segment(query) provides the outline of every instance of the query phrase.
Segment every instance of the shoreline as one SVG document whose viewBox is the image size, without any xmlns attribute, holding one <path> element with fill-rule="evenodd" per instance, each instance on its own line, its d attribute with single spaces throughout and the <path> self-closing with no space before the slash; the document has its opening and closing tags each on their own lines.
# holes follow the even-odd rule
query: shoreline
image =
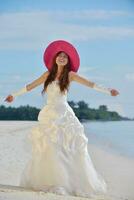
<svg viewBox="0 0 134 200">
<path fill-rule="evenodd" d="M 127 158 L 131 160 L 134 160 L 134 155 L 131 155 L 126 152 L 126 153 L 119 151 L 119 150 L 108 146 L 108 144 L 104 144 L 100 142 L 101 143 L 97 142 L 99 143 L 95 142 L 91 142 L 91 144 L 89 141 L 89 145 L 91 145 L 95 146 L 100 149 L 109 153 L 110 154 L 117 155 L 115 156 L 120 156 L 127 159 Z"/>
<path fill-rule="evenodd" d="M 10 185 L 17 186 L 19 182 L 22 171 L 30 157 L 31 150 L 29 145 L 28 136 L 30 133 L 31 129 L 37 122 L 28 122 L 19 123 L 17 122 L 6 124 L 5 122 L 1 129 L 0 137 L 1 135 L 0 146 L 1 159 L 0 162 L 0 185 Z M 134 191 L 133 187 L 134 183 L 134 175 L 133 171 L 134 167 L 134 160 L 124 156 L 108 151 L 99 145 L 95 144 L 88 143 L 88 151 L 94 166 L 98 173 L 100 173 L 106 182 L 108 186 L 108 196 L 113 198 L 112 200 L 134 200 Z M 20 199 L 20 195 L 24 195 L 22 199 L 29 199 L 27 194 L 19 194 L 18 198 Z M 9 192 L 7 193 L 8 197 L 6 198 L 11 200 Z M 54 197 L 51 199 L 59 199 L 59 196 Z M 33 200 L 38 198 L 33 195 L 33 199 L 30 197 Z M 4 193 L 0 192 L 0 198 L 1 194 L 6 195 L 5 191 Z M 66 199 L 63 197 L 62 195 L 62 199 Z M 108 198 L 104 200 L 112 199 Z M 17 198 L 13 200 L 17 200 Z M 46 199 L 49 200 L 49 198 Z M 16 194 L 17 196 L 17 191 Z"/>
<path fill-rule="evenodd" d="M 120 198 L 124 200 L 133 200 L 134 198 L 134 191 L 133 187 L 134 183 L 134 175 L 133 171 L 134 167 L 134 159 L 129 158 L 122 155 L 121 155 L 108 151 L 105 150 L 99 146 L 97 146 L 93 144 L 89 144 L 88 147 L 88 149 L 90 156 L 97 171 L 98 172 L 102 175 L 108 186 L 108 192 L 109 196 L 115 196 L 120 199 Z"/>
<path fill-rule="evenodd" d="M 134 192 L 133 188 L 134 178 L 133 170 L 134 166 L 134 160 L 125 157 L 110 153 L 105 151 L 99 147 L 93 144 L 89 144 L 88 147 L 88 151 L 94 166 L 98 173 L 103 177 L 106 182 L 108 187 L 108 191 L 106 195 L 106 197 L 101 196 L 96 197 L 95 196 L 95 200 L 133 200 L 134 198 Z M 60 199 L 67 200 L 75 199 L 80 200 L 85 199 L 93 200 L 94 198 L 86 198 L 71 196 L 65 196 L 59 195 L 52 193 L 45 193 L 41 191 L 35 192 L 37 191 L 32 191 L 24 190 L 18 187 L 10 182 L 10 184 L 4 184 L 0 183 L 0 196 L 3 199 L 9 200 L 14 199 L 14 200 L 21 199 L 27 199 L 34 200 L 35 198 L 38 200 L 47 200 L 58 200 Z M 14 185 L 13 187 L 10 185 Z M 6 174 L 9 175 L 10 177 L 10 174 Z M 14 178 L 14 176 L 11 177 Z"/>
</svg>

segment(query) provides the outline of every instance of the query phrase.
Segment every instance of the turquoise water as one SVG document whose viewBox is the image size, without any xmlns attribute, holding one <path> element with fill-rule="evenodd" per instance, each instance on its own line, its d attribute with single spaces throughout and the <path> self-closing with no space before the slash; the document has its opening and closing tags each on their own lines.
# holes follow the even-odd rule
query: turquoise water
<svg viewBox="0 0 134 200">
<path fill-rule="evenodd" d="M 99 145 L 103 148 L 128 157 L 133 157 L 134 159 L 134 121 L 119 121 L 101 122 L 93 122 L 89 121 L 91 122 L 85 122 L 81 124 L 83 124 L 85 128 L 85 132 L 89 140 L 89 144 L 91 143 Z"/>
</svg>

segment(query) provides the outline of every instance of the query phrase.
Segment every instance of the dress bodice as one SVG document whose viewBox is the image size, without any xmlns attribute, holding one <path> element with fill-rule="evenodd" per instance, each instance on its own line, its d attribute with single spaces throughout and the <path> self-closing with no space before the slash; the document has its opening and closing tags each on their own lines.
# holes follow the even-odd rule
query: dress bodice
<svg viewBox="0 0 134 200">
<path fill-rule="evenodd" d="M 61 93 L 59 85 L 59 81 L 57 80 L 55 80 L 47 86 L 46 95 L 47 93 L 47 104 L 56 104 L 67 103 L 67 91 L 66 89 L 65 93 Z"/>
</svg>

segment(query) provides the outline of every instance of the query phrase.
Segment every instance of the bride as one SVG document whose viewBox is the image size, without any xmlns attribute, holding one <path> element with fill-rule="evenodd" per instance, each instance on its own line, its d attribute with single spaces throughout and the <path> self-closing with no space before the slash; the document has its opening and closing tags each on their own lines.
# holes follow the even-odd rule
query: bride
<svg viewBox="0 0 134 200">
<path fill-rule="evenodd" d="M 71 82 L 74 81 L 96 90 L 112 96 L 116 96 L 120 93 L 114 89 L 108 89 L 97 84 L 77 74 L 80 63 L 79 55 L 74 46 L 68 42 L 61 40 L 50 43 L 44 52 L 44 63 L 48 70 L 42 74 L 39 78 L 18 91 L 11 94 L 6 97 L 5 101 L 12 102 L 15 97 L 30 91 L 41 84 L 45 84 L 41 94 L 47 93 L 47 102 L 46 104 L 39 113 L 38 118 L 38 124 L 32 128 L 30 138 L 32 145 L 32 157 L 25 167 L 20 180 L 20 186 L 37 190 L 53 192 L 58 194 L 65 195 L 69 194 L 70 195 L 85 197 L 91 197 L 92 194 L 107 193 L 107 186 L 106 182 L 100 174 L 96 170 L 90 157 L 88 150 L 88 139 L 84 132 L 84 127 L 77 118 L 73 110 L 69 105 L 67 101 L 67 95 Z"/>
</svg>

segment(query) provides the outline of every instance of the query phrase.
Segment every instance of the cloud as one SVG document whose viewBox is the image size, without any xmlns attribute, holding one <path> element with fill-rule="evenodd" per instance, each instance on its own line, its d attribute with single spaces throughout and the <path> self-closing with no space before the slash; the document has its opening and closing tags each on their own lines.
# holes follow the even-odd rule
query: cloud
<svg viewBox="0 0 134 200">
<path fill-rule="evenodd" d="M 21 80 L 21 76 L 20 75 L 16 75 L 12 77 L 14 81 L 18 81 Z"/>
<path fill-rule="evenodd" d="M 108 81 L 108 82 L 112 80 L 110 77 L 102 75 L 101 73 L 100 75 L 92 75 L 91 72 L 88 76 L 88 72 L 94 71 L 92 72 L 96 73 L 97 72 L 97 74 L 99 73 L 96 71 L 97 69 L 98 71 L 99 67 L 81 67 L 78 73 L 80 73 L 81 76 L 82 74 L 85 78 L 96 81 Z"/>
<path fill-rule="evenodd" d="M 102 10 L 104 9 L 93 10 L 89 9 L 91 10 L 86 9 L 88 10 L 81 10 L 65 11 L 58 11 L 52 12 L 54 11 L 48 11 L 49 14 L 51 14 L 51 16 L 55 16 L 58 19 L 63 20 L 61 19 L 66 20 L 70 19 L 81 20 L 100 20 L 104 19 L 102 20 L 107 20 L 119 17 L 134 17 L 134 14 L 126 11 L 116 10 Z"/>
<path fill-rule="evenodd" d="M 94 80 L 100 81 L 104 81 L 109 82 L 107 81 L 111 81 L 113 80 L 109 77 L 99 76 L 92 76 L 91 74 L 90 78 L 92 78 Z"/>
<path fill-rule="evenodd" d="M 51 41 L 57 39 L 63 39 L 67 40 L 71 42 L 78 41 L 88 41 L 100 39 L 102 40 L 111 39 L 120 39 L 134 37 L 134 28 L 122 27 L 114 27 L 97 25 L 92 26 L 86 25 L 82 23 L 73 23 L 73 14 L 75 19 L 78 14 L 77 12 L 73 12 L 65 13 L 59 12 L 60 17 L 58 19 L 58 13 L 50 11 L 31 11 L 33 12 L 10 13 L 1 15 L 0 18 L 1 27 L 0 32 L 0 50 L 35 50 L 43 48 L 44 49 L 43 45 L 47 45 Z M 66 18 L 66 14 L 67 15 L 71 16 L 71 22 L 67 23 L 65 22 Z M 112 11 L 110 15 L 123 15 L 123 13 L 116 12 Z M 100 11 L 101 15 L 106 15 L 109 13 Z M 95 10 L 92 14 L 90 10 L 89 15 L 95 15 Z M 82 16 L 80 10 L 79 12 L 79 16 Z M 81 11 L 84 12 L 89 12 L 87 11 Z"/>
<path fill-rule="evenodd" d="M 20 76 L 20 74 L 13 74 L 15 75 L 11 74 L 0 74 L 0 81 L 1 87 L 5 88 L 4 87 L 6 84 L 6 88 L 9 87 L 9 88 L 13 86 L 13 85 L 18 86 L 24 84 L 28 83 L 27 84 L 31 82 L 37 78 L 36 75 L 31 75 L 23 73 L 22 75 L 22 72 Z"/>
<path fill-rule="evenodd" d="M 126 114 L 123 107 L 120 103 L 112 103 L 114 104 L 109 104 L 108 107 L 109 112 L 110 111 L 114 111 L 118 112 L 121 116 L 126 116 Z"/>
<path fill-rule="evenodd" d="M 125 75 L 125 79 L 129 81 L 134 81 L 134 73 L 132 72 L 133 73 L 128 73 Z"/>
<path fill-rule="evenodd" d="M 92 67 L 88 66 L 90 67 L 81 67 L 79 71 L 79 72 L 84 73 L 86 73 L 90 71 L 95 71 L 95 70 L 99 68 L 97 67 Z"/>
</svg>

